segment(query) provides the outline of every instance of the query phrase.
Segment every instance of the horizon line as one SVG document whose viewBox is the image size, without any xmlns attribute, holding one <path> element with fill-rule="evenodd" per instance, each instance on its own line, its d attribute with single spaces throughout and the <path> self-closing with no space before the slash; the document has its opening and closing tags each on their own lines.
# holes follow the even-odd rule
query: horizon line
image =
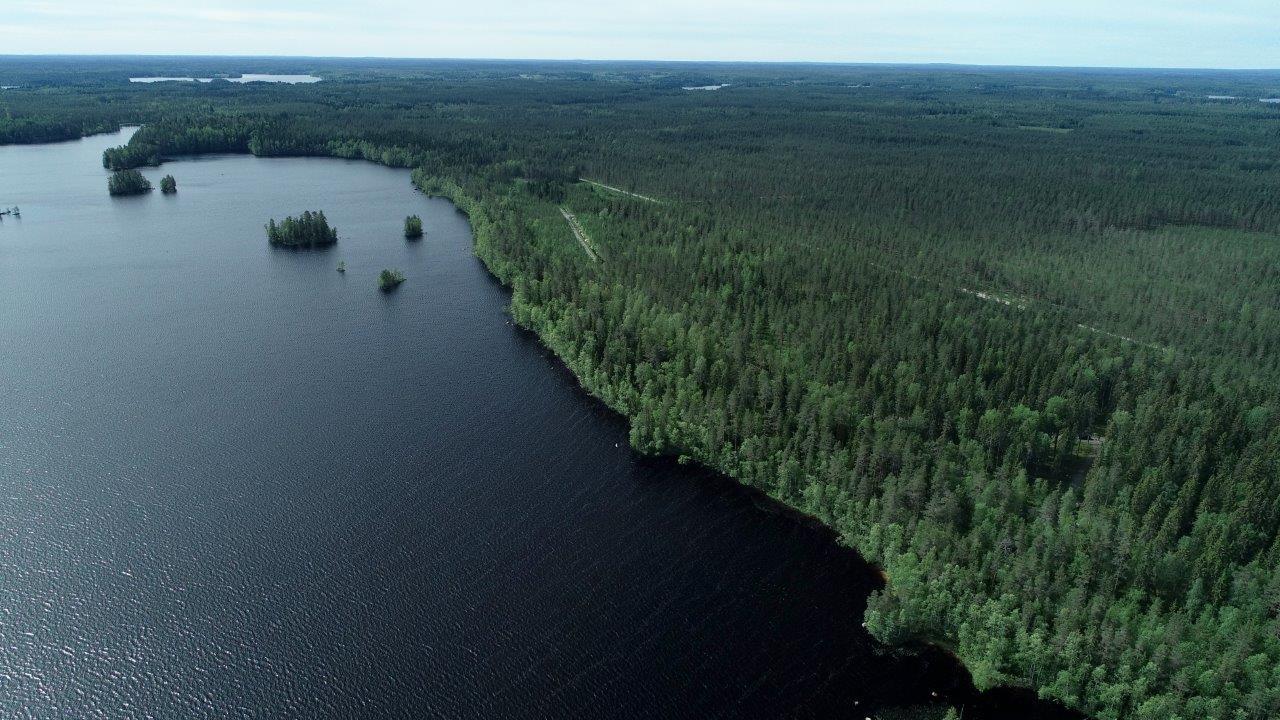
<svg viewBox="0 0 1280 720">
<path fill-rule="evenodd" d="M 355 55 L 327 55 L 176 53 L 157 52 L 153 53 L 0 53 L 0 59 L 21 58 L 83 58 L 122 59 L 127 58 L 160 59 L 198 58 L 203 59 L 316 60 L 344 60 L 424 62 L 488 62 L 602 64 L 665 64 L 710 65 L 795 65 L 841 67 L 967 68 L 1032 70 L 1075 70 L 1221 72 L 1247 72 L 1280 73 L 1280 67 L 1204 66 L 1147 66 L 965 63 L 946 61 L 900 61 L 814 60 L 791 59 L 785 60 L 745 60 L 597 58 L 471 57 L 442 57 Z"/>
</svg>

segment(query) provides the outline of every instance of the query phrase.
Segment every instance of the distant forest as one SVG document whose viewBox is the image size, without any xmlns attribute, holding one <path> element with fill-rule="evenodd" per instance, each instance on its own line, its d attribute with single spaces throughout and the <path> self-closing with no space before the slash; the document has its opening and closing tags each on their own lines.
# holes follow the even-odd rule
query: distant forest
<svg viewBox="0 0 1280 720">
<path fill-rule="evenodd" d="M 872 598 L 864 621 L 884 641 L 936 641 L 961 656 L 979 686 L 1021 685 L 1099 718 L 1259 720 L 1280 717 L 1280 104 L 1280 73 L 923 68 L 880 66 L 441 62 L 205 59 L 76 60 L 0 58 L 0 100 L 0 143 L 59 141 L 131 123 L 145 126 L 103 163 L 124 170 L 191 153 L 247 152 L 262 156 L 328 155 L 410 168 L 422 190 L 450 197 L 471 216 L 478 256 L 513 290 L 511 314 L 558 352 L 588 390 L 628 417 L 637 450 L 695 459 L 820 519 L 887 573 L 887 586 Z M 129 75 L 239 72 L 312 72 L 326 79 L 314 85 L 129 84 Z M 561 209 L 575 216 L 601 261 L 586 254 Z"/>
</svg>

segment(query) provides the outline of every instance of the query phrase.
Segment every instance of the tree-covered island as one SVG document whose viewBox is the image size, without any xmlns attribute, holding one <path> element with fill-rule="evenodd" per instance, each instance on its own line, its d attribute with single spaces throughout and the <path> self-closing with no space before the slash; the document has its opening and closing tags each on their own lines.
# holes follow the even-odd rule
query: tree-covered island
<svg viewBox="0 0 1280 720">
<path fill-rule="evenodd" d="M 336 228 L 330 227 L 322 211 L 305 211 L 297 218 L 290 215 L 278 224 L 272 217 L 266 227 L 269 244 L 297 248 L 323 247 L 335 244 L 338 239 Z"/>
<path fill-rule="evenodd" d="M 406 280 L 406 276 L 398 270 L 383 269 L 379 276 L 379 289 L 383 292 L 389 292 L 395 289 Z"/>
<path fill-rule="evenodd" d="M 176 181 L 172 175 L 165 175 L 160 182 L 160 188 L 162 193 L 167 194 L 173 194 L 177 192 Z"/>
<path fill-rule="evenodd" d="M 421 218 L 416 215 L 411 215 L 405 218 L 404 229 L 404 234 L 405 238 L 410 240 L 421 239 L 424 234 L 422 222 Z"/>
<path fill-rule="evenodd" d="M 152 190 L 152 184 L 136 169 L 114 171 L 108 180 L 108 191 L 113 196 L 119 196 L 143 194 Z"/>
</svg>

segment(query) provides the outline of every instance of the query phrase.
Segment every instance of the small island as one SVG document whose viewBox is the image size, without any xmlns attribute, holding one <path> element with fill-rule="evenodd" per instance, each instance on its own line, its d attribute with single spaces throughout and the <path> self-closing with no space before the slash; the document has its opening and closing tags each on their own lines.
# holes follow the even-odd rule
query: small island
<svg viewBox="0 0 1280 720">
<path fill-rule="evenodd" d="M 335 244 L 338 239 L 336 228 L 330 228 L 322 211 L 306 211 L 299 217 L 288 216 L 278 225 L 273 217 L 266 226 L 267 236 L 270 244 L 294 248 L 303 248 L 322 247 Z"/>
<path fill-rule="evenodd" d="M 395 289 L 407 279 L 400 271 L 384 269 L 379 276 L 379 287 L 382 292 L 389 292 Z"/>
<path fill-rule="evenodd" d="M 165 175 L 160 182 L 160 189 L 163 194 L 173 194 L 177 192 L 176 181 L 172 175 Z"/>
<path fill-rule="evenodd" d="M 114 171 L 108 180 L 108 189 L 111 196 L 119 196 L 143 194 L 152 190 L 152 184 L 138 171 L 133 169 Z"/>
<path fill-rule="evenodd" d="M 404 234 L 405 238 L 410 240 L 419 239 L 424 236 L 422 221 L 420 217 L 416 215 L 411 215 L 405 218 L 404 229 Z"/>
</svg>

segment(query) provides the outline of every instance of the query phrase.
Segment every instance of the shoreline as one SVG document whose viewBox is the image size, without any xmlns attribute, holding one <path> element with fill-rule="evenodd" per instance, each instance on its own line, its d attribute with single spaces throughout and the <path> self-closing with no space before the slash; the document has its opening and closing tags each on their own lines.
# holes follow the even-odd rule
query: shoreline
<svg viewBox="0 0 1280 720">
<path fill-rule="evenodd" d="M 1083 719 L 1088 717 L 1056 701 L 1040 698 L 1034 688 L 1015 685 L 998 685 L 982 690 L 975 685 L 967 662 L 947 642 L 934 638 L 914 638 L 900 645 L 886 642 L 867 630 L 868 634 L 889 653 L 911 653 L 927 663 L 935 663 L 944 658 L 955 665 L 950 669 L 964 679 L 967 692 L 963 705 L 980 707 L 1003 702 L 1021 702 L 1039 706 L 1054 717 Z M 629 417 L 594 391 L 554 345 L 552 340 L 520 320 L 512 310 L 517 301 L 514 285 L 503 280 L 480 248 L 480 238 L 476 229 L 477 215 L 484 212 L 483 202 L 467 195 L 455 182 L 453 188 L 440 188 L 438 192 L 430 192 L 415 183 L 415 187 L 426 196 L 449 200 L 457 211 L 465 215 L 472 228 L 473 250 L 492 280 L 505 289 L 509 295 L 508 314 L 517 328 L 530 334 L 555 360 L 557 365 L 570 376 L 588 398 L 619 421 L 630 425 Z M 825 536 L 839 551 L 849 553 L 882 583 L 873 593 L 882 590 L 892 582 L 886 570 L 865 557 L 856 546 L 845 541 L 839 531 L 818 517 L 767 493 L 695 458 L 688 461 L 706 476 L 703 480 L 732 485 L 736 492 L 745 492 L 761 511 L 780 516 Z M 645 455 L 631 448 L 634 455 L 648 462 L 679 464 L 676 454 Z M 865 617 L 852 620 L 866 628 Z M 463 194 L 457 198 L 447 190 Z M 466 204 L 472 211 L 464 210 Z"/>
<path fill-rule="evenodd" d="M 629 416 L 597 393 L 572 366 L 552 339 L 521 320 L 514 309 L 525 306 L 516 293 L 514 283 L 503 279 L 497 268 L 500 257 L 493 255 L 478 226 L 490 224 L 483 201 L 469 195 L 451 178 L 446 178 L 451 186 L 428 191 L 412 180 L 414 187 L 425 195 L 449 200 L 456 210 L 466 216 L 471 230 L 472 252 L 484 267 L 488 276 L 508 293 L 507 313 L 516 327 L 537 339 L 540 346 L 554 357 L 557 365 L 570 375 L 588 398 L 619 421 L 630 425 Z M 968 663 L 942 640 L 934 638 L 914 638 L 899 644 L 888 643 L 867 631 L 886 653 L 908 653 L 920 659 L 924 666 L 942 670 L 964 682 L 956 701 L 967 707 L 979 708 L 1000 703 L 1002 697 L 1036 704 L 1054 717 L 1087 717 L 1055 701 L 1038 698 L 1034 689 L 1015 685 L 999 685 L 983 690 L 976 687 Z M 817 516 L 772 495 L 694 457 L 690 462 L 706 479 L 745 493 L 760 510 L 784 517 L 811 530 L 822 533 L 838 551 L 849 553 L 879 579 L 881 585 L 873 593 L 888 586 L 892 581 L 885 569 L 867 559 L 856 546 L 844 540 L 840 532 Z M 246 156 L 264 159 L 295 157 L 322 157 L 327 159 L 349 161 L 359 160 L 412 173 L 412 169 L 391 165 L 366 157 L 346 157 L 334 155 L 269 156 L 223 151 L 214 153 L 162 157 L 158 164 L 144 167 L 158 168 L 167 162 L 195 161 L 216 156 Z M 56 141 L 33 143 L 13 143 L 17 147 L 77 141 L 96 136 L 118 134 L 127 129 L 137 130 L 144 125 L 130 123 L 108 130 Z M 676 454 L 644 455 L 631 448 L 631 453 L 647 462 L 677 464 Z M 849 619 L 866 629 L 865 616 Z M 938 668 L 939 662 L 953 666 Z"/>
</svg>

